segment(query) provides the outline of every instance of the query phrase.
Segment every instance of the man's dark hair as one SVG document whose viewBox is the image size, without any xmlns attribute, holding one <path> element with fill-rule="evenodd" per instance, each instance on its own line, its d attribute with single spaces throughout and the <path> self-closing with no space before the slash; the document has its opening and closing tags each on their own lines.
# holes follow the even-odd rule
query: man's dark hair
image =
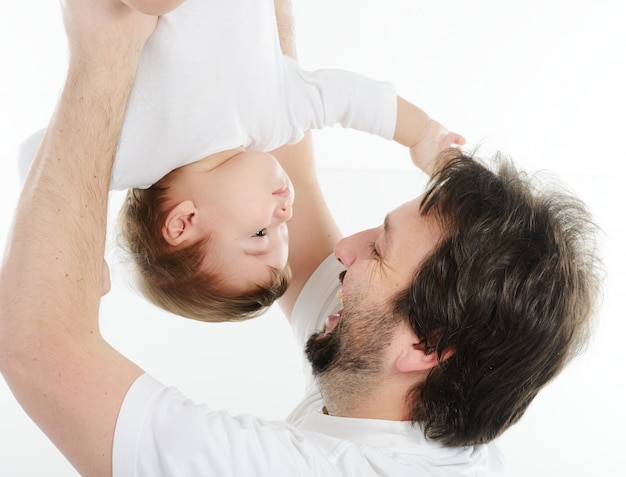
<svg viewBox="0 0 626 477">
<path fill-rule="evenodd" d="M 539 390 L 562 370 L 587 342 L 600 286 L 599 265 L 595 244 L 595 227 L 585 206 L 569 193 L 555 187 L 535 187 L 538 176 L 530 178 L 516 170 L 506 158 L 497 157 L 497 170 L 493 172 L 474 158 L 454 149 L 441 155 L 439 169 L 433 176 L 421 205 L 421 214 L 435 216 L 443 232 L 441 240 L 419 269 L 411 286 L 396 296 L 393 311 L 408 319 L 415 334 L 424 341 L 427 352 L 437 352 L 440 360 L 423 382 L 413 388 L 407 397 L 412 409 L 412 420 L 423 428 L 426 436 L 450 446 L 474 445 L 490 441 L 519 420 Z M 452 352 L 447 359 L 442 359 L 444 351 Z"/>
</svg>

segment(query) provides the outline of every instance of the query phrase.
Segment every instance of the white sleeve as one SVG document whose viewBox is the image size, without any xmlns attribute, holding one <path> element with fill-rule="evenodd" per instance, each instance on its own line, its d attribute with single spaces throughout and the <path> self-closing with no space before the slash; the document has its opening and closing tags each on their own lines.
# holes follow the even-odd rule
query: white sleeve
<svg viewBox="0 0 626 477">
<path fill-rule="evenodd" d="M 125 476 L 142 477 L 229 475 L 252 477 L 286 475 L 315 476 L 319 475 L 334 476 L 338 474 L 313 440 L 305 438 L 302 432 L 292 425 L 281 421 L 267 421 L 247 415 L 233 416 L 224 411 L 216 411 L 205 405 L 195 404 L 174 388 L 164 386 L 149 375 L 145 374 L 138 378 L 128 391 L 119 413 L 114 436 L 113 449 L 113 477 Z"/>
<path fill-rule="evenodd" d="M 345 128 L 350 128 L 380 136 L 386 139 L 392 139 L 395 131 L 397 112 L 397 96 L 395 88 L 391 83 L 374 80 L 358 74 L 338 69 L 323 69 L 311 72 L 302 70 L 292 58 L 285 57 L 285 81 L 285 106 L 292 123 L 303 130 L 324 128 L 338 124 Z"/>
</svg>

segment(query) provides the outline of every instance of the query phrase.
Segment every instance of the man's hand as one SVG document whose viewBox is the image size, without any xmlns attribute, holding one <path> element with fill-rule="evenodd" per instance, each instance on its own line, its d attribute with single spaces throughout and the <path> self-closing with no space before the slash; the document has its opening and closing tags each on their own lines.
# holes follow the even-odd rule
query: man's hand
<svg viewBox="0 0 626 477">
<path fill-rule="evenodd" d="M 426 127 L 425 134 L 422 139 L 410 148 L 411 159 L 415 165 L 430 175 L 432 174 L 435 159 L 440 152 L 450 147 L 457 147 L 465 144 L 465 138 L 459 134 L 449 131 L 437 121 L 430 119 Z"/>
</svg>

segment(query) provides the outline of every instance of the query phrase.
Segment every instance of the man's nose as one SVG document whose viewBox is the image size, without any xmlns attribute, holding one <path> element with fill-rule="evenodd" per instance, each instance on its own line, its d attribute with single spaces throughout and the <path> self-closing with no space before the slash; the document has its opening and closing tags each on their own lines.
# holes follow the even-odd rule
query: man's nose
<svg viewBox="0 0 626 477">
<path fill-rule="evenodd" d="M 334 250 L 334 254 L 338 261 L 343 264 L 346 268 L 350 267 L 359 257 L 370 253 L 371 245 L 378 237 L 382 229 L 381 227 L 365 230 L 344 238 L 337 242 Z"/>
<path fill-rule="evenodd" d="M 334 249 L 334 254 L 338 261 L 348 268 L 353 264 L 356 259 L 356 249 L 354 244 L 355 240 L 355 236 L 353 234 L 352 236 L 346 237 L 337 242 Z"/>
</svg>

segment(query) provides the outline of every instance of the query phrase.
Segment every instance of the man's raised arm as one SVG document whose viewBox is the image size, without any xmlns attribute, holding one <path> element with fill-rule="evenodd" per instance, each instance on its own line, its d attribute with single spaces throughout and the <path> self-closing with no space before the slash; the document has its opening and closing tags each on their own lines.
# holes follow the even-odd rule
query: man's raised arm
<svg viewBox="0 0 626 477">
<path fill-rule="evenodd" d="M 3 375 L 20 403 L 31 417 L 83 475 L 110 475 L 113 434 L 117 415 L 124 395 L 141 370 L 110 347 L 101 337 L 98 322 L 110 174 L 125 109 L 141 49 L 156 25 L 156 18 L 137 13 L 117 0 L 65 0 L 62 5 L 70 51 L 70 61 L 66 82 L 54 114 L 23 189 L 0 274 L 0 364 Z"/>
</svg>

